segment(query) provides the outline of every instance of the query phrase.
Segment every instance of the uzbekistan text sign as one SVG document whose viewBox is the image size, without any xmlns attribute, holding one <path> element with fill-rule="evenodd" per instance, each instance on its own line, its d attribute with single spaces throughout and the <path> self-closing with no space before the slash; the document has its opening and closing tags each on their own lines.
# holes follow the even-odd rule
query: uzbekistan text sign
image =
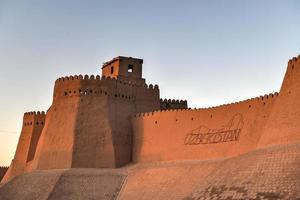
<svg viewBox="0 0 300 200">
<path fill-rule="evenodd" d="M 227 125 L 219 129 L 210 129 L 205 126 L 201 126 L 198 128 L 192 131 L 186 135 L 184 142 L 185 145 L 197 145 L 202 144 L 221 143 L 234 141 L 238 141 L 244 124 L 243 119 L 241 114 L 236 114 L 229 122 Z"/>
</svg>

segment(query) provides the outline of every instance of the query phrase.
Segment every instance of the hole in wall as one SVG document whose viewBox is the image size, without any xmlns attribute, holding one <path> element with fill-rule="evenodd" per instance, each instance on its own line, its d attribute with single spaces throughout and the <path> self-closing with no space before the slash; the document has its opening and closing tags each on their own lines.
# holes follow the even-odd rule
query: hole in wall
<svg viewBox="0 0 300 200">
<path fill-rule="evenodd" d="M 133 65 L 129 64 L 128 67 L 128 72 L 131 73 L 133 72 Z"/>
<path fill-rule="evenodd" d="M 115 73 L 114 72 L 114 66 L 112 66 L 111 69 L 111 74 Z"/>
</svg>

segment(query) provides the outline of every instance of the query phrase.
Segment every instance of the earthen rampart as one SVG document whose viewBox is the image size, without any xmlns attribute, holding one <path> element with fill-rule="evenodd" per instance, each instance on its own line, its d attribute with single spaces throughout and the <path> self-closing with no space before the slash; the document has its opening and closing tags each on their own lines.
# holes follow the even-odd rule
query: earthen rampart
<svg viewBox="0 0 300 200">
<path fill-rule="evenodd" d="M 299 131 L 300 127 L 299 119 L 300 121 L 300 103 L 299 99 L 300 95 L 300 79 L 299 81 L 300 73 L 300 55 L 297 57 L 295 57 L 289 60 L 286 73 L 280 90 L 280 97 L 274 106 L 273 112 L 266 123 L 264 133 L 259 144 L 260 148 L 261 147 L 268 145 L 282 144 L 298 142 L 300 139 Z"/>
<path fill-rule="evenodd" d="M 159 109 L 159 89 L 157 85 L 138 85 L 122 79 L 117 79 L 103 76 L 85 75 L 86 76 L 79 75 L 60 78 L 55 82 L 53 103 L 47 114 L 46 125 L 37 149 L 37 155 L 33 164 L 33 168 L 40 169 L 66 168 L 77 167 L 119 167 L 131 161 L 132 141 L 132 126 L 130 116 L 134 113 Z"/>
<path fill-rule="evenodd" d="M 137 114 L 133 117 L 134 137 L 134 143 L 133 160 L 136 162 L 141 162 L 175 160 L 202 160 L 228 157 L 238 155 L 249 151 L 255 149 L 262 133 L 263 127 L 267 120 L 278 97 L 278 93 L 274 93 L 238 102 L 209 108 L 195 109 L 182 109 L 157 111 Z"/>
<path fill-rule="evenodd" d="M 41 133 L 44 127 L 46 115 L 45 112 L 41 112 L 40 111 L 36 112 L 28 112 L 24 114 L 23 120 L 23 124 L 22 129 L 18 143 L 16 151 L 15 156 L 9 168 L 9 169 L 3 179 L 8 179 L 11 177 L 13 177 L 23 173 L 27 171 L 28 163 L 33 160 L 34 156 L 35 156 L 36 148 L 40 138 Z"/>
<path fill-rule="evenodd" d="M 37 169 L 47 169 L 120 167 L 131 162 L 148 162 L 178 160 L 198 160 L 221 159 L 234 156 L 271 145 L 277 144 L 299 142 L 300 116 L 300 80 L 300 56 L 289 61 L 287 71 L 279 93 L 270 94 L 233 103 L 208 108 L 194 109 L 189 109 L 185 100 L 160 100 L 159 89 L 157 85 L 147 85 L 141 75 L 141 65 L 132 65 L 130 58 L 121 57 L 127 61 L 122 64 L 118 62 L 105 67 L 105 76 L 76 75 L 57 79 L 54 87 L 53 102 L 47 113 L 41 112 L 24 113 L 23 125 L 16 153 L 13 161 L 4 178 L 6 180 L 23 173 Z"/>
</svg>

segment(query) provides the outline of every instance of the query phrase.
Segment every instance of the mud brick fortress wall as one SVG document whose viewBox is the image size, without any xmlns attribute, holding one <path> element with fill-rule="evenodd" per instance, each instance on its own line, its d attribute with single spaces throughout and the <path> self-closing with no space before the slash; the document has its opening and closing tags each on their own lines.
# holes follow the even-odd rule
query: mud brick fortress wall
<svg viewBox="0 0 300 200">
<path fill-rule="evenodd" d="M 300 118 L 300 56 L 294 58 L 289 61 L 287 69 L 283 83 L 279 93 L 270 94 L 250 99 L 240 102 L 210 108 L 198 109 L 180 109 L 165 111 L 163 110 L 136 114 L 133 118 L 134 141 L 133 160 L 136 162 L 147 162 L 177 160 L 205 160 L 230 157 L 239 155 L 256 149 L 265 147 L 270 145 L 292 143 L 299 142 Z"/>
<path fill-rule="evenodd" d="M 300 57 L 289 60 L 287 71 L 281 88 L 279 92 L 258 97 L 235 103 L 210 108 L 198 109 L 188 109 L 186 100 L 160 100 L 159 89 L 157 85 L 147 85 L 142 75 L 142 68 L 143 60 L 134 58 L 118 57 L 102 65 L 102 76 L 86 76 L 79 75 L 60 78 L 56 80 L 54 88 L 53 101 L 46 114 L 42 112 L 33 112 L 24 114 L 23 126 L 15 156 L 3 180 L 6 181 L 25 172 L 30 172 L 37 169 L 94 168 L 112 168 L 121 167 L 131 162 L 149 162 L 179 160 L 205 160 L 231 157 L 271 145 L 299 142 L 300 116 Z"/>
</svg>

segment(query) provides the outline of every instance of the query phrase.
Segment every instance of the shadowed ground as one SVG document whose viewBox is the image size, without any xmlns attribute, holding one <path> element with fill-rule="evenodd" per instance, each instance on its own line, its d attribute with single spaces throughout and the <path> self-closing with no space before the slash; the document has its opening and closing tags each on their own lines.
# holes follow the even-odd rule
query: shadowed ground
<svg viewBox="0 0 300 200">
<path fill-rule="evenodd" d="M 4 185 L 0 186 L 0 199 L 8 200 L 43 199 L 118 199 L 126 200 L 133 199 L 143 200 L 162 199 L 228 199 L 247 199 L 251 200 L 268 199 L 300 199 L 300 144 L 292 144 L 288 145 L 279 145 L 255 151 L 229 159 L 222 160 L 169 162 L 131 165 L 120 169 L 87 169 L 53 170 L 37 171 L 17 177 Z"/>
</svg>

